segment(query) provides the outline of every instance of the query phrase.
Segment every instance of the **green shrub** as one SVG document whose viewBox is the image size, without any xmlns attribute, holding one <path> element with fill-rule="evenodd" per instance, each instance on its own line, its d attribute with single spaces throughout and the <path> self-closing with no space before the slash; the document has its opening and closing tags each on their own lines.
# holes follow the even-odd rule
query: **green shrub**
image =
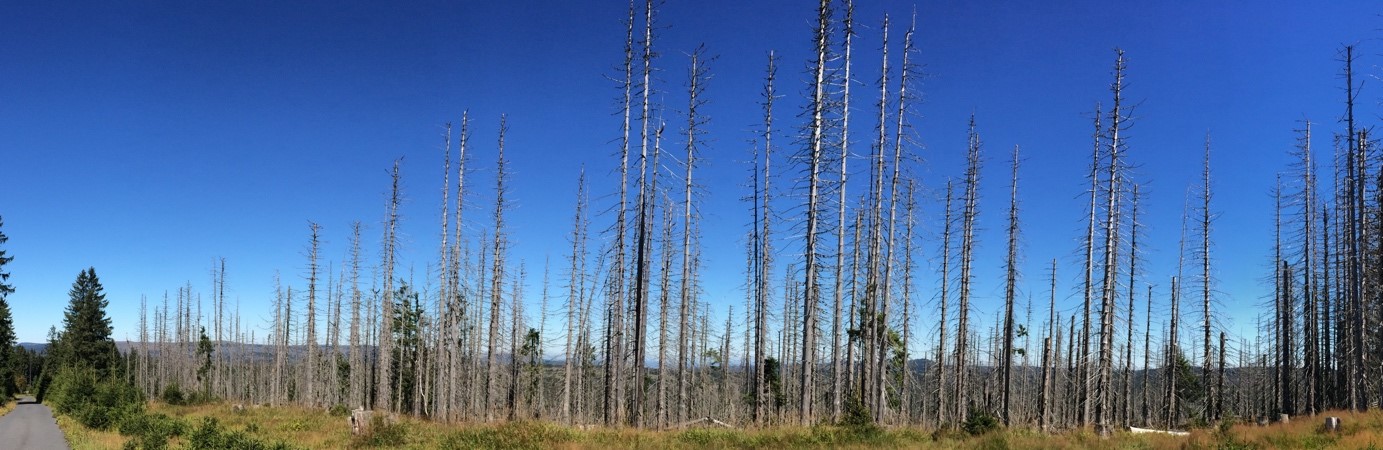
<svg viewBox="0 0 1383 450">
<path fill-rule="evenodd" d="M 175 384 L 169 384 L 164 390 L 160 397 L 163 402 L 172 405 L 182 405 L 186 404 L 186 397 L 179 385 Z"/>
<path fill-rule="evenodd" d="M 185 448 L 192 450 L 273 450 L 290 449 L 290 446 L 282 442 L 266 443 L 253 437 L 242 431 L 232 431 L 223 429 L 215 419 L 207 417 L 203 419 L 202 424 L 188 436 Z"/>
<path fill-rule="evenodd" d="M 51 403 L 59 413 L 70 416 L 86 427 L 101 430 L 113 429 L 126 418 L 143 413 L 143 396 L 136 387 L 122 381 L 114 380 L 98 381 L 95 371 L 90 369 L 72 368 L 61 369 L 53 379 L 50 396 Z"/>
<path fill-rule="evenodd" d="M 966 420 L 962 425 L 962 429 L 967 433 L 973 436 L 985 434 L 998 428 L 1000 423 L 993 415 L 988 412 L 982 411 L 972 411 Z"/>
<path fill-rule="evenodd" d="M 335 417 L 346 417 L 350 415 L 351 411 L 349 408 L 341 404 L 337 404 L 330 407 L 328 411 L 328 415 Z"/>
</svg>

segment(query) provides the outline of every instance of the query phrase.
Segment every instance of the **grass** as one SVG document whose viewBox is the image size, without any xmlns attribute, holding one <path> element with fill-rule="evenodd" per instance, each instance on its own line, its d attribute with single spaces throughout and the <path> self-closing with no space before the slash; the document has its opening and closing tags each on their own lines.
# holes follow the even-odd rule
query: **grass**
<svg viewBox="0 0 1383 450">
<path fill-rule="evenodd" d="M 57 425 L 62 432 L 72 450 L 97 450 L 120 449 L 129 439 L 114 431 L 104 431 L 88 428 L 69 416 L 63 415 L 56 415 Z"/>
<path fill-rule="evenodd" d="M 357 448 L 418 449 L 685 449 L 794 449 L 798 448 L 845 449 L 1071 449 L 1335 449 L 1383 448 L 1383 412 L 1353 414 L 1340 411 L 1265 427 L 1241 424 L 1194 430 L 1189 437 L 1118 432 L 1105 439 L 1084 430 L 1047 434 L 1027 429 L 998 430 L 974 436 L 958 431 L 935 431 L 912 428 L 874 428 L 823 426 L 739 430 L 715 428 L 662 431 L 606 428 L 580 429 L 543 422 L 524 421 L 494 424 L 442 424 L 402 416 L 393 422 L 377 421 L 370 436 L 351 437 L 347 417 L 326 411 L 294 407 L 253 407 L 237 410 L 226 404 L 175 406 L 158 402 L 149 404 L 149 412 L 165 414 L 194 426 L 211 417 L 227 430 L 240 432 L 267 442 L 283 441 L 296 448 L 323 449 Z M 63 416 L 58 421 L 74 450 L 120 448 L 127 440 L 116 432 L 92 431 Z M 1322 426 L 1324 415 L 1342 416 L 1344 426 L 1339 433 L 1326 432 Z M 187 435 L 169 440 L 169 448 L 184 448 Z"/>
<path fill-rule="evenodd" d="M 10 412 L 16 408 L 17 404 L 17 397 L 6 398 L 3 403 L 0 403 L 0 417 L 2 417 Z"/>
</svg>

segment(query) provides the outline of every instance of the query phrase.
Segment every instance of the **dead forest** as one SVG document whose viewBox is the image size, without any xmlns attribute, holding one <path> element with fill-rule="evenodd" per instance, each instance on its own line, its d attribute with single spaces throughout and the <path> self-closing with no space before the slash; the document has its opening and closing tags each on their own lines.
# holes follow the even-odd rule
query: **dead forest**
<svg viewBox="0 0 1383 450">
<path fill-rule="evenodd" d="M 1022 255 L 1023 190 L 1023 148 L 987 148 L 984 117 L 970 116 L 965 149 L 930 149 L 967 154 L 964 173 L 921 178 L 918 142 L 931 132 L 913 127 L 923 57 L 914 41 L 915 19 L 855 17 L 852 1 L 819 1 L 809 61 L 784 61 L 766 50 L 760 98 L 741 100 L 762 114 L 748 144 L 739 136 L 714 139 L 718 155 L 732 146 L 745 167 L 741 236 L 703 236 L 699 204 L 706 190 L 697 170 L 710 145 L 701 108 L 714 96 L 713 49 L 660 49 L 657 1 L 630 2 L 618 72 L 609 75 L 618 91 L 606 166 L 572 174 L 570 218 L 566 253 L 541 261 L 515 261 L 507 230 L 512 170 L 504 156 L 507 118 L 462 117 L 445 128 L 434 172 L 407 177 L 442 177 L 442 191 L 416 195 L 436 204 L 432 219 L 440 245 L 418 274 L 398 259 L 400 206 L 408 181 L 397 162 L 379 185 L 390 201 L 347 228 L 312 224 L 303 231 L 307 261 L 283 264 L 307 268 L 306 276 L 277 278 L 270 324 L 242 317 L 224 292 L 235 261 L 217 260 L 208 292 L 188 286 L 142 302 L 137 339 L 123 346 L 129 380 L 153 398 L 172 386 L 237 403 L 362 408 L 467 423 L 537 419 L 564 424 L 667 429 L 709 419 L 738 427 L 856 423 L 938 428 L 986 416 L 1013 428 L 1110 430 L 1130 426 L 1177 429 L 1224 420 L 1250 420 L 1383 407 L 1383 172 L 1371 117 L 1354 117 L 1361 84 L 1354 47 L 1339 48 L 1341 122 L 1302 123 L 1290 166 L 1278 180 L 1263 180 L 1276 196 L 1274 260 L 1235 263 L 1262 265 L 1274 296 L 1261 302 L 1256 335 L 1236 335 L 1220 325 L 1214 272 L 1227 257 L 1215 253 L 1215 178 L 1216 152 L 1210 135 L 1176 242 L 1148 242 L 1143 233 L 1142 182 L 1133 162 L 1140 151 L 1126 136 L 1134 118 L 1126 77 L 1137 77 L 1136 57 L 1111 52 L 1107 98 L 1092 99 L 1088 165 L 1080 169 L 1083 211 L 1061 212 L 1083 222 L 1075 264 L 1059 261 L 1067 255 Z M 730 301 L 703 297 L 701 243 L 708 238 L 743 242 L 741 297 Z M 976 266 L 1003 266 L 1004 307 L 996 312 L 974 308 Z M 1174 278 L 1145 278 L 1143 253 L 1154 247 L 1177 256 Z M 852 59 L 853 38 L 866 29 L 884 41 L 881 61 Z M 495 154 L 493 185 L 474 183 L 472 156 Z M 348 242 L 348 256 L 339 262 L 318 251 L 327 234 Z M 1058 279 L 1079 278 L 1078 304 L 1059 303 Z M 1004 242 L 977 242 L 980 216 L 1007 237 Z M 979 245 L 1004 247 L 1005 261 L 975 261 Z M 1052 263 L 1045 273 L 1018 273 L 1023 256 Z M 1008 198 L 979 198 L 981 182 L 1005 185 Z M 807 67 L 806 86 L 785 82 L 781 72 Z M 919 210 L 926 190 L 942 193 L 938 210 Z M 482 125 L 500 130 L 494 143 L 471 139 Z M 615 184 L 594 184 L 593 171 L 612 172 Z M 879 79 L 857 80 L 863 65 L 878 69 Z M 935 238 L 920 231 L 925 221 L 941 231 Z"/>
</svg>

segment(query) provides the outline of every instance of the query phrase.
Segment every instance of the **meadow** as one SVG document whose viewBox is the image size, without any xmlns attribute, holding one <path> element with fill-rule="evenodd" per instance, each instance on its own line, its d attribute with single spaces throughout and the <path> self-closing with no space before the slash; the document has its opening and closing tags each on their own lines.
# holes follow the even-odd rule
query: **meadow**
<svg viewBox="0 0 1383 450">
<path fill-rule="evenodd" d="M 366 448 L 409 449 L 595 449 L 629 448 L 648 449 L 795 449 L 799 448 L 890 449 L 1370 449 L 1383 446 L 1383 412 L 1331 412 L 1318 417 L 1301 417 L 1288 423 L 1265 426 L 1226 422 L 1210 428 L 1192 429 L 1189 436 L 1119 432 L 1103 438 L 1086 429 L 1049 433 L 1023 428 L 997 428 L 973 435 L 959 430 L 929 430 L 917 428 L 856 427 L 827 425 L 757 429 L 702 428 L 662 431 L 595 427 L 583 429 L 534 420 L 491 424 L 444 424 L 408 417 L 375 421 L 369 434 L 351 436 L 347 411 L 263 406 L 237 408 L 230 404 L 174 405 L 151 401 L 146 411 L 149 417 L 166 417 L 177 431 L 165 441 L 166 448 L 189 449 L 236 445 L 240 448 L 292 448 L 317 449 Z M 159 448 L 117 430 L 101 431 L 88 428 L 62 414 L 57 419 L 73 450 L 136 448 Z M 1326 415 L 1340 416 L 1344 422 L 1338 433 L 1325 430 L 1322 424 Z M 209 441 L 204 437 L 208 432 L 240 437 Z"/>
</svg>

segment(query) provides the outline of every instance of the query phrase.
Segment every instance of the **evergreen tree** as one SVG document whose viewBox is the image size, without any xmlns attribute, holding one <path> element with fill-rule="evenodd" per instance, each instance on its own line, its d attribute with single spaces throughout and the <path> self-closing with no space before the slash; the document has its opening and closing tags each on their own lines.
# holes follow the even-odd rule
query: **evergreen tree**
<svg viewBox="0 0 1383 450">
<path fill-rule="evenodd" d="M 108 304 L 101 284 L 93 268 L 80 272 L 69 293 L 70 302 L 65 312 L 62 331 L 58 341 L 57 355 L 58 363 L 63 366 L 92 368 L 102 380 L 112 374 L 119 367 L 119 358 L 111 336 L 112 330 L 111 322 L 105 311 Z"/>
<path fill-rule="evenodd" d="M 10 274 L 4 270 L 4 266 L 13 260 L 13 256 L 7 256 L 4 249 L 0 247 L 0 394 L 6 397 L 14 392 L 15 383 L 14 370 L 14 359 L 11 355 L 16 340 L 11 313 L 7 300 L 7 296 L 15 291 L 14 287 L 8 281 Z M 0 230 L 0 245 L 6 244 L 8 237 Z M 0 227 L 3 227 L 3 218 L 0 216 Z"/>
</svg>

